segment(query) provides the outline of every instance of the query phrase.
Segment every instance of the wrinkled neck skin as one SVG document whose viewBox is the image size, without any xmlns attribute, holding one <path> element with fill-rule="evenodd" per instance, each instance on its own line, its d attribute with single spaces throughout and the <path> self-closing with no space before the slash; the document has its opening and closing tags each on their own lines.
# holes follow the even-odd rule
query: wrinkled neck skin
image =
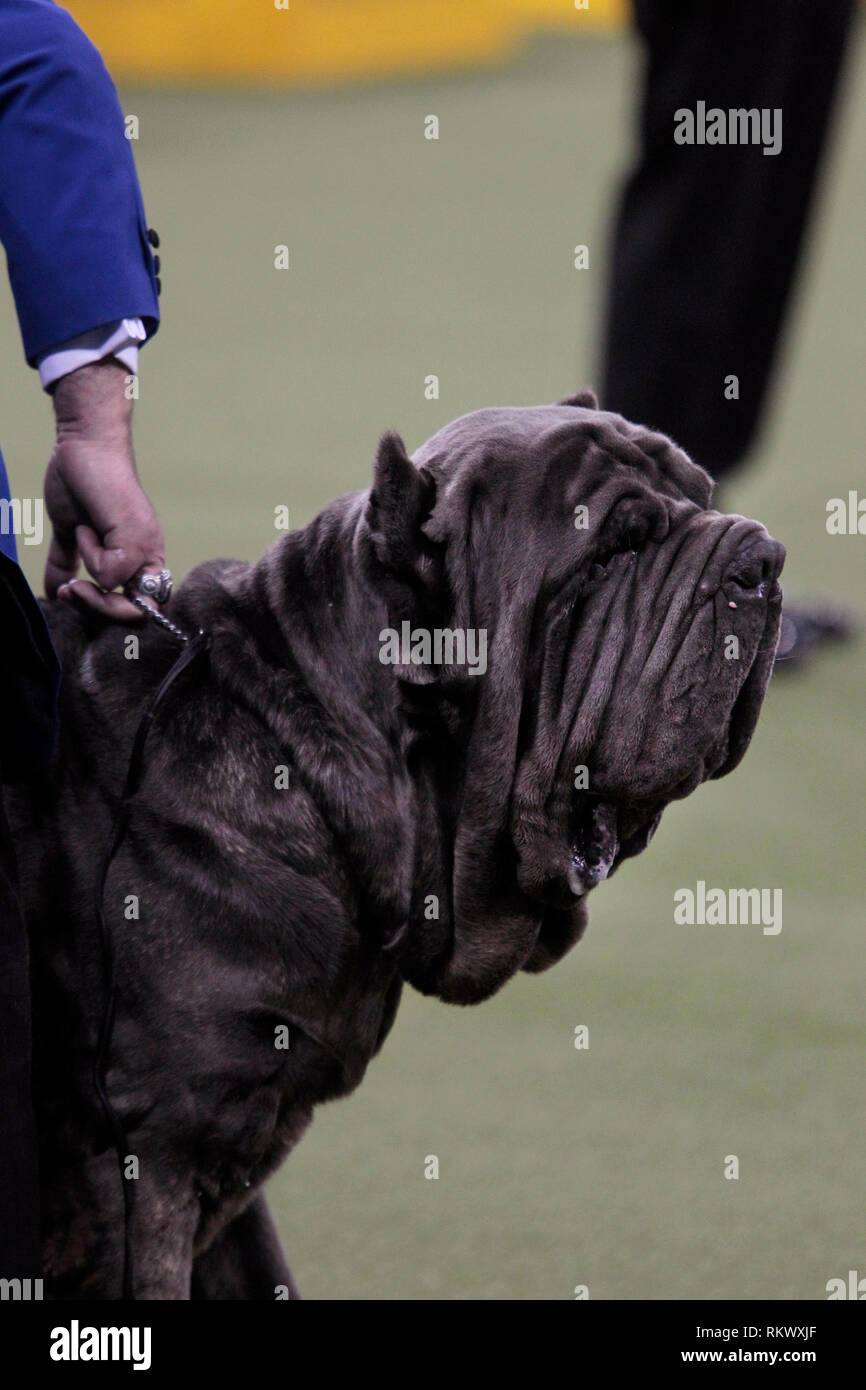
<svg viewBox="0 0 866 1390">
<path fill-rule="evenodd" d="M 404 686 L 392 666 L 380 662 L 380 632 L 391 623 L 386 604 L 370 572 L 370 541 L 364 514 L 367 492 L 337 499 L 304 528 L 277 541 L 256 564 L 230 566 L 214 580 L 210 565 L 192 573 L 179 591 L 171 612 L 174 619 L 207 626 L 213 675 L 230 696 L 252 708 L 280 741 L 292 773 L 315 801 L 357 877 L 361 906 L 359 924 L 372 943 L 398 957 L 413 903 L 434 894 L 444 906 L 450 898 L 451 810 L 463 769 L 459 746 L 465 742 L 466 713 L 425 707 L 425 690 Z M 436 761 L 422 753 L 418 722 L 435 731 Z"/>
</svg>

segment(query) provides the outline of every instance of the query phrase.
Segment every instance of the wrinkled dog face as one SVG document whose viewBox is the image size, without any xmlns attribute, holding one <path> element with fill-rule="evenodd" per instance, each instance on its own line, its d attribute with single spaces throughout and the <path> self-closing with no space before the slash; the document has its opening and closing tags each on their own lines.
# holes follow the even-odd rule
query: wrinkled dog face
<svg viewBox="0 0 866 1390">
<path fill-rule="evenodd" d="M 751 737 L 769 678 L 778 632 L 784 550 L 759 523 L 709 510 L 710 478 L 665 438 L 594 408 L 585 394 L 557 407 L 482 410 L 449 425 L 419 450 L 413 460 L 435 480 L 436 500 L 424 534 L 447 549 L 447 568 L 454 593 L 454 622 L 489 631 L 488 680 L 495 701 L 514 701 L 518 712 L 512 747 L 501 709 L 497 712 L 498 754 L 506 765 L 512 758 L 509 824 L 520 890 L 538 901 L 561 905 L 580 897 L 648 843 L 666 804 L 737 765 Z"/>
</svg>

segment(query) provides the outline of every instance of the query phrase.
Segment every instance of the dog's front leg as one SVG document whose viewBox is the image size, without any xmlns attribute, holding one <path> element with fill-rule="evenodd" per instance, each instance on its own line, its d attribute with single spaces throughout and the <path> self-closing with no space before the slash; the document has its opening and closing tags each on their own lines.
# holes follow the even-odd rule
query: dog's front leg
<svg viewBox="0 0 866 1390">
<path fill-rule="evenodd" d="M 199 1218 L 199 1207 L 187 1180 L 166 1181 L 166 1174 L 144 1160 L 134 1194 L 134 1209 L 131 1223 L 134 1299 L 139 1300 L 188 1300 L 190 1296 L 194 1240 Z"/>
<path fill-rule="evenodd" d="M 191 1297 L 195 1300 L 227 1300 L 272 1301 L 280 1299 L 301 1299 L 289 1269 L 273 1222 L 263 1195 L 259 1195 L 247 1208 L 224 1228 L 205 1251 L 194 1260 Z"/>
<path fill-rule="evenodd" d="M 55 1300 L 121 1300 L 124 1296 L 125 1239 L 128 1216 L 123 1203 L 122 1184 L 130 1184 L 127 1193 L 132 1203 L 129 1223 L 130 1269 L 133 1296 L 137 1300 L 189 1300 L 194 1240 L 200 1217 L 199 1205 L 187 1177 L 172 1177 L 163 1158 L 155 1158 L 137 1135 L 129 1144 L 121 1179 L 114 1154 L 108 1150 L 86 1159 L 67 1146 L 62 1164 L 48 1147 L 42 1168 L 44 1233 L 43 1258 L 47 1295 Z"/>
</svg>

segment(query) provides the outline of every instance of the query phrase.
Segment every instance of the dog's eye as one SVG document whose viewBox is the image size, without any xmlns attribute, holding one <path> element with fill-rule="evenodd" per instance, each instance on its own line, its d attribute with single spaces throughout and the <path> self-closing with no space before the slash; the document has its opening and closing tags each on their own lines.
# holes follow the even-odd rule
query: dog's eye
<svg viewBox="0 0 866 1390">
<path fill-rule="evenodd" d="M 621 555 L 631 553 L 635 554 L 642 540 L 633 531 L 629 530 L 622 535 L 615 543 L 611 543 L 599 549 L 596 553 L 589 571 L 589 579 L 594 580 L 603 578 L 608 572 L 614 560 Z"/>
<path fill-rule="evenodd" d="M 634 494 L 619 497 L 599 527 L 589 575 L 592 580 L 598 580 L 608 573 L 613 563 L 618 557 L 631 552 L 636 553 L 643 547 L 652 531 L 654 524 L 653 510 L 644 496 Z"/>
</svg>

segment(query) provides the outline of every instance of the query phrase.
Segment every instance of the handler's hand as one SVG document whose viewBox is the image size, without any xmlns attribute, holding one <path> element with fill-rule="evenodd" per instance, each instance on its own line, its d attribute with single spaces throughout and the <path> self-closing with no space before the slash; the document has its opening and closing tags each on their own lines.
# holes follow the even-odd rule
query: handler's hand
<svg viewBox="0 0 866 1390">
<path fill-rule="evenodd" d="M 164 565 L 165 544 L 161 526 L 136 474 L 131 431 L 132 402 L 125 398 L 126 366 L 108 357 L 59 378 L 52 390 L 56 421 L 56 441 L 45 476 L 44 497 L 53 530 L 45 569 L 45 589 L 48 597 L 85 604 L 113 619 L 139 621 L 143 614 L 121 594 L 110 592 L 144 570 L 158 572 Z M 96 583 L 76 578 L 81 559 Z"/>
</svg>

